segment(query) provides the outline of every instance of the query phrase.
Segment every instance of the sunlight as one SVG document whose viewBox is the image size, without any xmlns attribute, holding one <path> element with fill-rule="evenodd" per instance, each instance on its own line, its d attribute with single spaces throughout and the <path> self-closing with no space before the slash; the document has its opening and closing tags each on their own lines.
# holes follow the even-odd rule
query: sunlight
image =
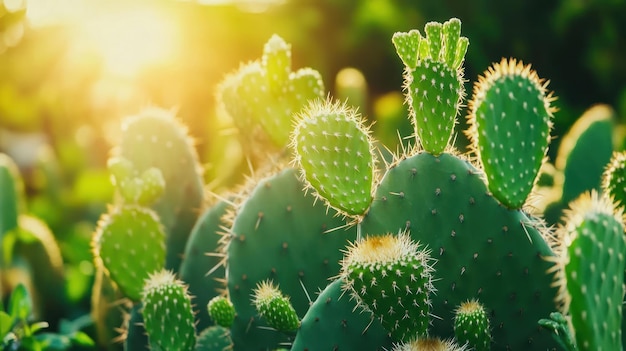
<svg viewBox="0 0 626 351">
<path fill-rule="evenodd" d="M 62 0 L 55 4 L 53 10 L 47 1 L 31 0 L 28 4 L 27 15 L 32 26 L 43 26 L 57 23 L 70 24 L 75 28 L 75 43 L 96 54 L 101 58 L 107 73 L 127 77 L 133 76 L 142 70 L 151 66 L 166 63 L 172 60 L 175 53 L 175 47 L 178 41 L 177 27 L 175 21 L 167 16 L 167 12 L 158 7 L 158 3 L 145 1 L 139 1 L 131 6 L 125 2 L 90 1 L 80 2 L 69 0 Z"/>
<path fill-rule="evenodd" d="M 106 70 L 118 75 L 130 76 L 151 65 L 166 63 L 173 55 L 175 42 L 174 27 L 172 22 L 167 21 L 164 15 L 156 11 L 149 11 L 145 9 L 134 9 L 116 13 L 108 13 L 96 18 L 90 18 L 84 23 L 85 29 L 85 38 L 94 45 L 95 49 L 102 56 Z"/>
</svg>

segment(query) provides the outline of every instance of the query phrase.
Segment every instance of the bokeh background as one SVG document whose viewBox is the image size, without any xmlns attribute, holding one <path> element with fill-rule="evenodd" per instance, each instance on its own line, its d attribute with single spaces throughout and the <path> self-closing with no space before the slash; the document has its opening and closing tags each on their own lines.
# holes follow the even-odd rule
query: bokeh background
<svg viewBox="0 0 626 351">
<path fill-rule="evenodd" d="M 613 109 L 617 126 L 626 118 L 626 0 L 513 0 L 509 1 L 463 0 L 420 1 L 406 0 L 211 0 L 189 1 L 159 0 L 0 0 L 0 151 L 14 158 L 24 175 L 29 212 L 47 223 L 60 245 L 68 281 L 69 307 L 47 318 L 54 329 L 62 320 L 71 320 L 89 313 L 93 270 L 89 241 L 96 222 L 113 195 L 106 168 L 107 156 L 118 138 L 121 119 L 151 105 L 173 109 L 188 126 L 206 170 L 205 181 L 212 190 L 226 189 L 238 181 L 238 177 L 222 177 L 245 167 L 230 122 L 215 102 L 216 88 L 225 75 L 237 69 L 241 63 L 259 58 L 264 44 L 274 32 L 291 44 L 294 68 L 313 67 L 321 73 L 330 96 L 345 94 L 337 91 L 336 81 L 365 79 L 367 95 L 353 101 L 364 115 L 383 126 L 407 126 L 402 90 L 402 63 L 396 55 L 390 38 L 394 32 L 422 28 L 426 22 L 458 17 L 463 22 L 462 34 L 471 40 L 465 63 L 468 94 L 478 75 L 503 57 L 514 57 L 532 64 L 542 78 L 547 78 L 558 99 L 553 133 L 556 137 L 549 154 L 553 158 L 561 137 L 586 109 L 597 103 L 607 104 Z M 383 140 L 393 144 L 384 130 L 377 130 Z M 358 69 L 337 76 L 347 67 Z M 463 147 L 463 135 L 456 141 Z"/>
</svg>

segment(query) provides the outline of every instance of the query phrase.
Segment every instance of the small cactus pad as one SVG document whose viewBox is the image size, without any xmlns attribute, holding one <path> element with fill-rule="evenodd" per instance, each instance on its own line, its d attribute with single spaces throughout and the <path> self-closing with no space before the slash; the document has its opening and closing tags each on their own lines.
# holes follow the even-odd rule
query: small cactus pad
<svg viewBox="0 0 626 351">
<path fill-rule="evenodd" d="M 292 143 L 297 155 L 295 160 L 299 165 L 306 180 L 311 188 L 332 207 L 350 216 L 363 214 L 369 206 L 371 201 L 374 178 L 374 157 L 369 134 L 369 130 L 356 112 L 343 105 L 328 102 L 314 102 L 302 113 L 293 134 Z"/>
<path fill-rule="evenodd" d="M 420 248 L 418 244 L 412 241 L 409 235 L 403 233 L 396 235 L 388 234 L 381 236 L 373 236 L 358 241 L 349 247 L 342 265 L 342 271 L 341 275 L 346 283 L 346 287 L 356 299 L 358 304 L 366 310 L 371 312 L 379 318 L 382 324 L 391 334 L 392 338 L 403 341 L 416 337 L 425 337 L 428 333 L 429 315 L 431 304 L 429 296 L 433 291 L 432 276 L 433 269 L 429 251 Z"/>
<path fill-rule="evenodd" d="M 455 312 L 454 329 L 457 341 L 461 344 L 465 344 L 477 351 L 487 351 L 491 350 L 491 333 L 488 316 L 486 311 L 482 304 L 476 300 L 469 300 L 460 305 Z"/>
<path fill-rule="evenodd" d="M 194 319 L 191 304 L 191 299 L 185 286 L 169 271 L 163 270 L 150 275 L 147 280 L 142 294 L 144 325 L 147 332 L 151 349 L 160 351 L 173 350 L 185 351 L 194 349 L 196 342 Z"/>
<path fill-rule="evenodd" d="M 205 329 L 198 335 L 197 339 L 197 343 L 194 351 L 227 351 L 232 350 L 232 341 L 230 336 L 230 332 L 227 328 L 217 325 L 216 326 L 212 326 Z"/>
<path fill-rule="evenodd" d="M 288 297 L 284 296 L 278 287 L 274 286 L 272 282 L 268 281 L 264 281 L 256 285 L 258 286 L 254 290 L 253 303 L 261 316 L 267 320 L 270 326 L 279 331 L 287 332 L 296 330 L 300 326 L 300 321 L 293 307 L 290 302 Z"/>
<path fill-rule="evenodd" d="M 131 204 L 136 204 L 144 206 L 150 206 L 162 195 L 165 189 L 165 180 L 160 169 L 153 167 L 148 168 L 138 177 L 136 171 L 130 161 L 121 157 L 112 157 L 108 162 L 108 166 L 112 179 L 112 183 L 116 186 L 125 202 Z"/>
<path fill-rule="evenodd" d="M 469 43 L 466 37 L 460 37 L 461 25 L 460 20 L 453 18 L 443 24 L 435 22 L 426 23 L 425 29 L 426 37 L 422 37 L 419 31 L 413 29 L 407 33 L 395 33 L 392 40 L 398 54 L 405 65 L 404 85 L 406 90 L 406 96 L 416 134 L 425 150 L 436 155 L 441 154 L 448 146 L 464 94 L 462 63 Z"/>
<path fill-rule="evenodd" d="M 495 64 L 481 76 L 474 86 L 473 97 L 469 104 L 470 113 L 468 117 L 469 128 L 467 134 L 472 141 L 474 152 L 479 156 L 485 170 L 490 190 L 497 199 L 507 207 L 517 209 L 522 207 L 532 188 L 547 151 L 550 137 L 551 120 L 555 109 L 549 105 L 555 99 L 546 90 L 547 82 L 539 78 L 530 66 L 514 59 L 504 59 L 499 63 Z"/>
<path fill-rule="evenodd" d="M 626 152 L 615 152 L 612 157 L 610 162 L 604 173 L 602 183 L 602 187 L 615 201 L 617 206 L 624 208 L 626 205 Z"/>
<path fill-rule="evenodd" d="M 538 323 L 541 327 L 545 328 L 551 331 L 554 338 L 557 342 L 561 345 L 562 349 L 569 351 L 576 351 L 577 349 L 570 325 L 567 319 L 559 312 L 551 312 L 549 318 L 544 318 L 539 320 Z"/>
<path fill-rule="evenodd" d="M 622 221 L 623 210 L 615 210 L 610 198 L 593 191 L 585 193 L 572 203 L 563 226 L 558 230 L 557 265 L 555 283 L 559 288 L 557 302 L 563 314 L 570 318 L 578 349 L 582 351 L 593 350 L 622 350 L 622 309 L 626 243 Z"/>
<path fill-rule="evenodd" d="M 100 221 L 93 240 L 94 255 L 98 261 L 102 263 L 110 276 L 124 294 L 133 301 L 139 301 L 144 280 L 151 274 L 162 269 L 165 263 L 165 235 L 164 230 L 156 214 L 150 209 L 133 205 L 127 205 L 111 209 Z"/>
<path fill-rule="evenodd" d="M 395 345 L 392 351 L 465 351 L 469 349 L 465 345 L 461 346 L 452 340 L 445 340 L 438 338 L 419 338 L 408 342 L 402 343 Z"/>
<path fill-rule="evenodd" d="M 251 139 L 263 139 L 253 135 L 257 132 L 250 128 L 255 124 L 260 124 L 275 146 L 281 148 L 287 145 L 292 126 L 293 115 L 301 110 L 309 100 L 322 99 L 324 95 L 324 86 L 319 72 L 309 68 L 305 68 L 292 72 L 291 67 L 291 54 L 290 45 L 277 35 L 273 35 L 265 45 L 263 55 L 260 62 L 256 61 L 242 67 L 234 74 L 226 77 L 220 89 L 221 94 L 220 98 L 229 114 L 233 117 L 236 124 L 245 136 Z"/>
<path fill-rule="evenodd" d="M 208 314 L 213 320 L 218 325 L 226 328 L 230 328 L 234 321 L 235 315 L 235 309 L 231 301 L 227 298 L 223 296 L 217 296 L 211 299 L 207 305 Z"/>
</svg>

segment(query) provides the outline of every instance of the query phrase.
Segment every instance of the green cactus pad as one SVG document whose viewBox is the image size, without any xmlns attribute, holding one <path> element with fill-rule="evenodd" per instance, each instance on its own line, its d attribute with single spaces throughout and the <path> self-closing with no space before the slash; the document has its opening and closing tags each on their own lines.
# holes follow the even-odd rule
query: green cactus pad
<svg viewBox="0 0 626 351">
<path fill-rule="evenodd" d="M 463 351 L 470 350 L 464 345 L 462 346 L 458 344 L 453 340 L 446 340 L 434 337 L 436 338 L 419 338 L 415 340 L 408 342 L 402 343 L 395 345 L 392 351 Z"/>
<path fill-rule="evenodd" d="M 172 272 L 164 270 L 151 275 L 147 280 L 142 295 L 143 308 L 141 312 L 143 316 L 145 329 L 147 333 L 151 350 L 158 351 L 166 351 L 170 350 L 189 351 L 194 349 L 196 341 L 193 312 L 191 306 L 191 299 L 184 284 L 175 278 Z"/>
<path fill-rule="evenodd" d="M 204 202 L 204 189 L 198 157 L 191 139 L 188 135 L 186 127 L 179 122 L 171 111 L 155 108 L 144 109 L 139 115 L 125 119 L 123 123 L 121 144 L 113 156 L 124 158 L 131 162 L 135 170 L 135 175 L 141 177 L 150 182 L 154 175 L 149 169 L 154 168 L 159 169 L 165 182 L 165 191 L 151 207 L 157 214 L 166 231 L 166 268 L 178 271 L 187 240 L 200 212 L 199 210 Z M 147 171 L 146 175 L 142 176 Z"/>
<path fill-rule="evenodd" d="M 216 326 L 212 326 L 205 329 L 198 335 L 197 339 L 197 343 L 194 351 L 227 351 L 232 350 L 232 341 L 230 337 L 230 331 L 226 328 L 218 325 Z"/>
<path fill-rule="evenodd" d="M 439 318 L 432 318 L 431 334 L 452 339 L 454 309 L 464 301 L 474 298 L 490 302 L 487 306 L 493 328 L 493 350 L 551 349 L 555 344 L 549 333 L 537 327 L 537 321 L 553 311 L 556 289 L 550 288 L 551 280 L 545 272 L 554 265 L 542 257 L 554 255 L 545 240 L 541 224 L 519 211 L 507 209 L 489 194 L 479 171 L 468 162 L 446 153 L 436 157 L 427 153 L 419 153 L 392 165 L 381 181 L 368 214 L 361 223 L 363 236 L 408 230 L 412 238 L 432 250 L 432 257 L 437 260 L 433 284 L 437 291 L 432 297 L 432 314 Z"/>
<path fill-rule="evenodd" d="M 296 313 L 287 296 L 284 296 L 278 287 L 273 285 L 272 281 L 264 281 L 259 283 L 254 291 L 252 302 L 261 316 L 266 319 L 270 327 L 282 332 L 293 332 L 299 327 L 300 321 Z"/>
<path fill-rule="evenodd" d="M 430 296 L 433 292 L 432 275 L 433 269 L 429 251 L 421 248 L 406 234 L 402 233 L 397 235 L 372 236 L 358 241 L 350 246 L 342 263 L 342 276 L 346 284 L 345 289 L 349 291 L 361 307 L 377 316 L 385 329 L 387 329 L 395 340 L 406 341 L 416 337 L 424 337 L 428 335 L 428 329 L 430 318 Z"/>
<path fill-rule="evenodd" d="M 612 157 L 610 162 L 605 171 L 602 182 L 602 189 L 611 196 L 619 207 L 624 208 L 626 205 L 626 152 L 615 152 Z"/>
<path fill-rule="evenodd" d="M 285 169 L 276 175 L 260 180 L 243 203 L 237 208 L 228 233 L 230 240 L 226 248 L 228 257 L 227 270 L 229 296 L 237 312 L 232 334 L 235 350 L 264 350 L 277 347 L 280 343 L 289 341 L 283 336 L 267 329 L 267 325 L 249 301 L 258 283 L 270 279 L 288 296 L 297 314 L 302 317 L 309 307 L 309 300 L 303 289 L 313 292 L 326 286 L 329 277 L 336 276 L 340 269 L 341 250 L 349 240 L 355 240 L 356 228 L 342 229 L 345 223 L 334 210 L 328 209 L 311 195 L 305 195 L 302 190 L 304 184 L 298 180 L 296 169 Z"/>
<path fill-rule="evenodd" d="M 558 230 L 558 254 L 555 283 L 559 288 L 558 304 L 563 314 L 570 318 L 578 349 L 582 351 L 593 350 L 622 350 L 622 308 L 626 244 L 622 220 L 623 210 L 615 210 L 612 200 L 593 191 L 583 195 L 570 204 L 570 211 L 566 214 L 567 218 Z"/>
<path fill-rule="evenodd" d="M 441 154 L 448 146 L 464 95 L 463 74 L 461 65 L 467 49 L 468 41 L 466 37 L 460 37 L 461 23 L 459 19 L 454 18 L 442 24 L 435 22 L 426 23 L 425 29 L 426 37 L 422 37 L 418 30 L 413 30 L 407 33 L 395 33 L 392 39 L 398 54 L 405 64 L 404 84 L 406 91 L 406 96 L 415 130 L 421 144 L 426 151 L 436 155 Z"/>
<path fill-rule="evenodd" d="M 144 281 L 150 274 L 163 269 L 165 262 L 165 236 L 163 228 L 158 218 L 154 212 L 146 208 L 132 205 L 113 208 L 99 222 L 98 227 L 94 234 L 93 244 L 95 259 L 102 264 L 112 279 L 126 296 L 135 302 L 140 299 Z"/>
<path fill-rule="evenodd" d="M 474 151 L 482 162 L 489 185 L 489 189 L 496 198 L 509 208 L 518 209 L 522 207 L 532 189 L 547 151 L 550 137 L 551 120 L 555 109 L 549 105 L 555 99 L 546 91 L 547 82 L 538 78 L 537 74 L 527 65 L 514 59 L 508 60 L 504 59 L 499 63 L 495 64 L 481 76 L 474 86 L 473 97 L 469 104 L 470 113 L 468 117 L 469 128 L 466 133 L 472 141 Z"/>
<path fill-rule="evenodd" d="M 210 317 L 214 320 L 217 325 L 227 328 L 231 327 L 234 321 L 235 315 L 235 311 L 234 307 L 228 298 L 221 296 L 216 296 L 208 302 L 207 307 L 208 313 Z"/>
<path fill-rule="evenodd" d="M 487 351 L 491 350 L 491 333 L 489 319 L 486 311 L 483 305 L 476 300 L 469 300 L 460 305 L 455 312 L 454 324 L 454 328 L 456 339 L 459 343 L 467 345 L 476 351 Z"/>
<path fill-rule="evenodd" d="M 356 303 L 343 289 L 345 282 L 341 279 L 337 279 L 328 285 L 318 296 L 302 319 L 300 328 L 293 343 L 292 350 L 372 350 L 380 351 L 391 349 L 392 343 L 387 331 L 382 327 L 378 319 L 369 313 L 358 310 Z"/>
<path fill-rule="evenodd" d="M 314 102 L 302 113 L 293 134 L 292 145 L 296 152 L 296 162 L 300 167 L 304 176 L 310 187 L 314 189 L 316 194 L 326 201 L 328 205 L 349 216 L 360 215 L 364 213 L 370 205 L 374 180 L 374 157 L 369 134 L 369 130 L 356 112 L 343 105 L 328 102 Z"/>
<path fill-rule="evenodd" d="M 602 182 L 602 175 L 611 159 L 613 152 L 613 135 L 615 128 L 615 112 L 609 107 L 605 105 L 595 105 L 584 112 L 569 129 L 566 135 L 562 138 L 555 161 L 555 167 L 563 173 L 562 183 L 557 185 L 562 187 L 562 203 L 564 208 L 572 201 L 579 197 L 584 192 L 593 190 L 600 191 Z"/>
<path fill-rule="evenodd" d="M 235 73 L 227 77 L 220 88 L 220 98 L 229 114 L 233 117 L 235 123 L 248 140 L 264 140 L 256 135 L 258 131 L 251 126 L 260 125 L 269 138 L 276 147 L 281 148 L 287 145 L 292 127 L 294 114 L 300 111 L 309 100 L 322 99 L 324 95 L 324 85 L 319 72 L 309 68 L 304 68 L 294 72 L 291 71 L 291 55 L 290 46 L 279 36 L 273 35 L 266 44 L 261 61 L 257 61 L 243 66 Z"/>
<path fill-rule="evenodd" d="M 217 251 L 220 246 L 220 239 L 224 237 L 219 235 L 224 225 L 222 218 L 230 207 L 230 203 L 224 199 L 207 208 L 200 216 L 191 233 L 185 249 L 184 258 L 179 271 L 180 278 L 188 284 L 188 290 L 194 298 L 194 307 L 198 312 L 196 316 L 197 320 L 197 330 L 203 330 L 215 322 L 204 310 L 209 301 L 224 291 L 225 270 L 224 265 L 225 257 Z"/>
</svg>

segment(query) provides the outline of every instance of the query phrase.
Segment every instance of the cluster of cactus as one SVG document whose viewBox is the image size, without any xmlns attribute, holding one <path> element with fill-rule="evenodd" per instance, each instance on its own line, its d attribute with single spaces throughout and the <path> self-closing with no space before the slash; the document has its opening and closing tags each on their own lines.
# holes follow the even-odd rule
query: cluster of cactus
<svg viewBox="0 0 626 351">
<path fill-rule="evenodd" d="M 253 178 L 237 192 L 218 195 L 216 205 L 205 204 L 196 157 L 185 131 L 167 111 L 151 110 L 128 121 L 122 144 L 109 164 L 120 199 L 103 218 L 94 236 L 94 252 L 100 267 L 134 305 L 127 329 L 126 348 L 135 350 L 148 344 L 153 350 L 360 350 L 621 350 L 625 243 L 622 213 L 626 156 L 616 155 L 604 177 L 604 192 L 585 193 L 573 203 L 556 231 L 531 211 L 530 203 L 550 144 L 554 98 L 532 67 L 510 58 L 493 65 L 476 81 L 468 107 L 470 151 L 463 153 L 451 143 L 465 98 L 463 62 L 470 41 L 461 35 L 461 21 L 452 19 L 444 23 L 429 22 L 424 29 L 395 34 L 391 41 L 405 66 L 404 79 L 406 102 L 414 129 L 413 142 L 385 159 L 365 120 L 351 106 L 326 98 L 319 73 L 309 68 L 291 72 L 290 47 L 276 35 L 266 44 L 262 60 L 244 65 L 221 84 L 219 98 L 241 131 L 242 140 L 250 150 L 260 149 L 260 140 L 273 145 Z"/>
</svg>

